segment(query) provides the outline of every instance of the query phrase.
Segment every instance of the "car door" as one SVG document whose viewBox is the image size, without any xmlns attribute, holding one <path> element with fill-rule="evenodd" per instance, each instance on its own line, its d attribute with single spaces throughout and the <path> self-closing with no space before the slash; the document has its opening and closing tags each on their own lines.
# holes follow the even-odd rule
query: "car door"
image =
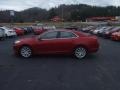
<svg viewBox="0 0 120 90">
<path fill-rule="evenodd" d="M 68 31 L 60 31 L 59 34 L 60 32 L 57 42 L 58 40 L 57 44 L 58 42 L 59 52 L 62 53 L 71 53 L 73 51 L 74 45 L 74 39 L 78 38 L 76 37 L 78 36 L 73 33 L 74 32 Z"/>
<path fill-rule="evenodd" d="M 46 32 L 42 34 L 41 33 L 39 40 L 37 42 L 36 49 L 39 54 L 46 54 L 55 53 L 59 52 L 58 37 L 58 31 L 48 31 L 50 32 Z"/>
</svg>

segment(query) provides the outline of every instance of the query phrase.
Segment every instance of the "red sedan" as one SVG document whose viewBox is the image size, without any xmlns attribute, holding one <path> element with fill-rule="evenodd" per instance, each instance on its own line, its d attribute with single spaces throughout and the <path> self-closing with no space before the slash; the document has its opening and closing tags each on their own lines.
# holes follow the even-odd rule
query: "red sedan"
<svg viewBox="0 0 120 90">
<path fill-rule="evenodd" d="M 112 40 L 116 41 L 120 41 L 120 31 L 112 33 L 111 38 Z"/>
<path fill-rule="evenodd" d="M 47 54 L 73 54 L 79 59 L 81 59 L 85 57 L 88 53 L 92 53 L 97 52 L 99 48 L 99 44 L 97 39 L 96 38 L 96 37 L 86 35 L 80 32 L 76 31 L 59 30 L 53 30 L 55 31 L 50 30 L 52 31 L 47 31 L 38 36 L 29 38 L 26 38 L 15 41 L 14 46 L 14 48 L 15 54 L 20 55 L 25 58 L 28 58 L 32 56 L 32 55 Z"/>
<path fill-rule="evenodd" d="M 23 30 L 20 28 L 13 28 L 18 36 L 24 35 L 24 30 Z"/>
</svg>

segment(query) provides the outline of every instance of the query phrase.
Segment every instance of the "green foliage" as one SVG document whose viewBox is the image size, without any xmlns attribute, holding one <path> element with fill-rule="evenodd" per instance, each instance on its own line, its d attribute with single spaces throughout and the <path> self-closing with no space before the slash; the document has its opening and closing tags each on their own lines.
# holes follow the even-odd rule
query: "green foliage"
<svg viewBox="0 0 120 90">
<path fill-rule="evenodd" d="M 33 22 L 40 21 L 38 22 L 43 21 L 48 21 L 55 16 L 58 16 L 62 18 L 66 21 L 83 21 L 87 20 L 85 19 L 89 17 L 100 16 L 120 16 L 120 7 L 109 6 L 105 7 L 93 6 L 82 4 L 78 4 L 74 5 L 61 5 L 58 7 L 52 8 L 49 10 L 47 10 L 36 7 L 24 10 L 25 11 L 15 12 L 14 20 L 13 18 L 14 22 Z M 11 22 L 11 19 L 10 15 L 9 10 L 4 10 L 6 11 L 0 11 L 0 22 L 8 22 L 6 23 Z"/>
<path fill-rule="evenodd" d="M 49 10 L 48 13 L 48 18 L 49 20 L 56 16 L 57 16 L 57 15 L 54 8 L 53 8 Z"/>
</svg>

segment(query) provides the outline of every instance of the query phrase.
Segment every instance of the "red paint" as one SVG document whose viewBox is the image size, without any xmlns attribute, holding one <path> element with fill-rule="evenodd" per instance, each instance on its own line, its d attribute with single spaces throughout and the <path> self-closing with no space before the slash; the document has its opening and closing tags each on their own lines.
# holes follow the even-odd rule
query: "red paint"
<svg viewBox="0 0 120 90">
<path fill-rule="evenodd" d="M 25 45 L 28 45 L 30 48 L 31 46 L 31 48 L 33 52 L 33 54 L 72 54 L 75 48 L 79 46 L 85 47 L 88 51 L 88 53 L 90 53 L 97 52 L 99 48 L 99 44 L 97 38 L 92 36 L 89 36 L 77 31 L 68 31 L 71 32 L 77 35 L 79 37 L 73 38 L 68 38 L 64 39 L 60 38 L 53 39 L 41 40 L 38 39 L 38 36 L 29 38 L 25 38 L 18 40 L 21 42 L 17 44 L 14 44 L 14 50 L 16 54 L 18 54 L 21 47 Z M 60 31 L 67 31 L 65 30 L 57 30 Z M 45 31 L 48 32 L 50 31 Z"/>
<path fill-rule="evenodd" d="M 23 30 L 20 28 L 13 28 L 18 36 L 23 35 L 24 35 L 24 30 Z"/>
<path fill-rule="evenodd" d="M 120 41 L 120 31 L 112 33 L 111 38 L 112 40 L 116 41 Z"/>
</svg>

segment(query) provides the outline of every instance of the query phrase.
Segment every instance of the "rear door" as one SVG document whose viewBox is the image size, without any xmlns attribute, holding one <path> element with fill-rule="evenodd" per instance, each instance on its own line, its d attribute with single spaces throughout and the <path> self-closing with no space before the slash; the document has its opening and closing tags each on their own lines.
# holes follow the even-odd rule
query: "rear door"
<svg viewBox="0 0 120 90">
<path fill-rule="evenodd" d="M 74 45 L 74 39 L 78 38 L 77 37 L 75 34 L 70 31 L 59 31 L 58 44 L 59 48 L 59 52 L 62 53 L 71 53 L 73 51 Z"/>
</svg>

